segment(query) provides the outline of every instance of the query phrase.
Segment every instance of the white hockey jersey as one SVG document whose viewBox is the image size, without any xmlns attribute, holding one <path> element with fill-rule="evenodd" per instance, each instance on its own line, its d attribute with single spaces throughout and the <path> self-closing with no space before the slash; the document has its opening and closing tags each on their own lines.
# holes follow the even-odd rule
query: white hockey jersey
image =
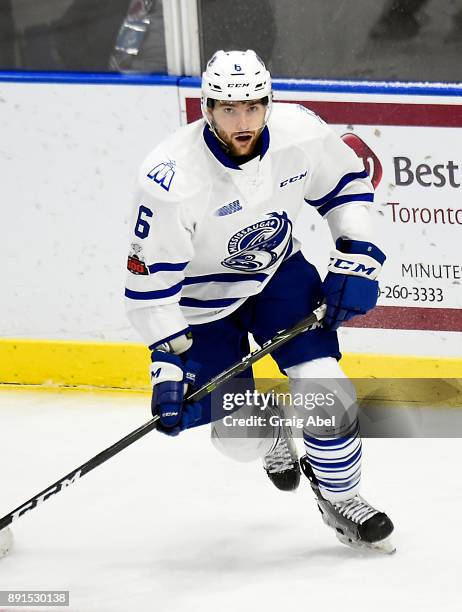
<svg viewBox="0 0 462 612">
<path fill-rule="evenodd" d="M 246 298 L 261 291 L 284 260 L 301 247 L 291 230 L 303 206 L 312 206 L 324 217 L 333 211 L 345 210 L 353 205 L 368 208 L 373 200 L 373 188 L 361 160 L 320 118 L 299 105 L 278 103 L 274 105 L 267 127 L 262 131 L 262 155 L 238 167 L 223 151 L 203 120 L 184 126 L 158 146 L 143 163 L 138 177 L 125 296 L 128 313 L 141 309 L 149 317 L 163 305 L 180 305 L 164 309 L 168 316 L 159 316 L 149 343 L 160 342 L 195 324 L 207 322 L 226 316 L 241 305 Z"/>
</svg>

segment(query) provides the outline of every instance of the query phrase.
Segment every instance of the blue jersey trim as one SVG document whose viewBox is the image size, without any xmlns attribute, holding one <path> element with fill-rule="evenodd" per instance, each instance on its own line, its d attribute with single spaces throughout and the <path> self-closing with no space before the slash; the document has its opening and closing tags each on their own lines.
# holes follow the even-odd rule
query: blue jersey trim
<svg viewBox="0 0 462 612">
<path fill-rule="evenodd" d="M 143 291 L 135 291 L 125 288 L 125 297 L 136 300 L 146 300 L 159 299 L 172 296 L 180 292 L 182 288 L 183 283 L 181 282 L 169 288 L 163 290 Z"/>
<path fill-rule="evenodd" d="M 374 193 L 367 193 L 365 194 L 353 194 L 349 195 L 341 196 L 334 198 L 329 202 L 318 208 L 317 211 L 323 216 L 335 208 L 344 204 L 351 202 L 361 201 L 372 202 L 374 201 Z"/>
<path fill-rule="evenodd" d="M 226 167 L 236 170 L 241 170 L 240 166 L 233 161 L 225 152 L 217 139 L 206 123 L 203 130 L 203 135 L 206 145 L 217 160 Z M 261 134 L 262 142 L 262 147 L 260 155 L 260 159 L 262 159 L 268 150 L 270 141 L 270 133 L 266 125 Z"/>
<path fill-rule="evenodd" d="M 264 282 L 268 277 L 268 275 L 264 273 L 247 274 L 237 273 L 219 273 L 215 274 L 211 274 L 193 277 L 186 277 L 184 281 L 184 285 L 188 285 L 211 282 L 230 282 L 253 281 Z"/>
<path fill-rule="evenodd" d="M 458 96 L 462 96 L 462 84 L 456 83 L 424 83 L 411 81 L 407 82 L 383 81 L 343 80 L 321 80 L 299 79 L 280 79 L 273 79 L 273 90 L 278 91 L 324 92 L 341 93 L 378 94 L 397 95 L 403 95 Z M 179 79 L 179 87 L 186 88 L 200 88 L 201 82 L 198 77 L 184 77 Z"/>
<path fill-rule="evenodd" d="M 266 124 L 261 134 L 262 143 L 261 144 L 261 150 L 260 159 L 263 159 L 264 155 L 265 155 L 269 148 L 270 140 L 270 135 L 268 127 L 267 128 Z"/>
<path fill-rule="evenodd" d="M 367 178 L 369 173 L 365 170 L 358 172 L 354 172 L 348 173 L 342 177 L 334 188 L 328 193 L 319 199 L 311 200 L 304 199 L 309 204 L 316 207 L 326 203 L 330 201 L 334 197 L 348 184 L 354 180 Z"/>
<path fill-rule="evenodd" d="M 180 77 L 161 74 L 128 74 L 110 73 L 74 72 L 42 71 L 0 71 L 0 82 L 52 83 L 61 84 L 103 84 L 126 85 L 134 85 L 179 86 Z"/>
<path fill-rule="evenodd" d="M 238 301 L 243 298 L 228 298 L 220 299 L 202 300 L 200 299 L 183 297 L 180 301 L 180 305 L 182 306 L 198 308 L 217 308 L 230 306 Z"/>
<path fill-rule="evenodd" d="M 172 263 L 166 262 L 157 262 L 159 263 L 152 264 L 148 266 L 149 273 L 152 274 L 162 271 L 182 271 L 185 269 L 189 262 Z"/>
</svg>

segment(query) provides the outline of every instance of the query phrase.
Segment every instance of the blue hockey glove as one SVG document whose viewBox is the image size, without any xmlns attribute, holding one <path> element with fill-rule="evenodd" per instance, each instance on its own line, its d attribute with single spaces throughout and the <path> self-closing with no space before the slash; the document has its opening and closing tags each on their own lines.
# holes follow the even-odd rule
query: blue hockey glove
<svg viewBox="0 0 462 612">
<path fill-rule="evenodd" d="M 184 397 L 189 385 L 193 386 L 199 367 L 195 362 L 189 361 L 183 362 L 180 356 L 162 351 L 154 350 L 151 357 L 152 361 L 150 370 L 153 389 L 151 408 L 153 416 L 160 415 L 160 420 L 157 428 L 164 433 L 175 436 L 185 429 L 193 426 L 201 417 L 201 405 L 196 402 L 185 402 Z"/>
<path fill-rule="evenodd" d="M 334 331 L 343 323 L 358 315 L 364 314 L 376 306 L 379 293 L 378 283 L 376 279 L 386 258 L 383 252 L 374 244 L 366 242 L 339 238 L 336 243 L 336 249 L 331 254 L 328 272 L 323 284 L 323 288 L 327 308 L 323 326 Z"/>
</svg>

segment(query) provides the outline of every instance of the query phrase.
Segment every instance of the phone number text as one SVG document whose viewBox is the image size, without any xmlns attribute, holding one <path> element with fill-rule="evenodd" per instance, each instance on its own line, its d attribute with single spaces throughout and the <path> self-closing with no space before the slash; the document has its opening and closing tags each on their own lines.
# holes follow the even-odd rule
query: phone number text
<svg viewBox="0 0 462 612">
<path fill-rule="evenodd" d="M 416 302 L 442 302 L 444 298 L 444 294 L 442 288 L 426 287 L 416 287 L 418 286 L 408 287 L 397 284 L 392 286 L 385 286 L 380 289 L 380 297 L 383 297 L 387 299 L 397 299 L 408 300 Z"/>
</svg>

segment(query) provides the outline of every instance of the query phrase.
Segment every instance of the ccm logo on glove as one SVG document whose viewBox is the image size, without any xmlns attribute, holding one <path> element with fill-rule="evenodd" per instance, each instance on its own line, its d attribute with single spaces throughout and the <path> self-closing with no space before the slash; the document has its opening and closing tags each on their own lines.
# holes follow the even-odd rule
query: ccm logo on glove
<svg viewBox="0 0 462 612">
<path fill-rule="evenodd" d="M 376 279 L 386 258 L 384 254 L 378 247 L 371 243 L 361 241 L 338 239 L 336 245 L 336 249 L 332 252 L 328 269 L 328 273 L 323 284 L 324 295 L 327 308 L 323 326 L 334 331 L 343 323 L 358 315 L 364 314 L 376 306 L 379 290 Z"/>
<path fill-rule="evenodd" d="M 362 255 L 356 254 L 354 259 L 345 259 L 345 254 L 336 250 L 331 253 L 328 269 L 331 272 L 362 276 L 373 280 L 376 279 L 381 269 L 381 264 L 373 258 L 366 255 Z"/>
</svg>

